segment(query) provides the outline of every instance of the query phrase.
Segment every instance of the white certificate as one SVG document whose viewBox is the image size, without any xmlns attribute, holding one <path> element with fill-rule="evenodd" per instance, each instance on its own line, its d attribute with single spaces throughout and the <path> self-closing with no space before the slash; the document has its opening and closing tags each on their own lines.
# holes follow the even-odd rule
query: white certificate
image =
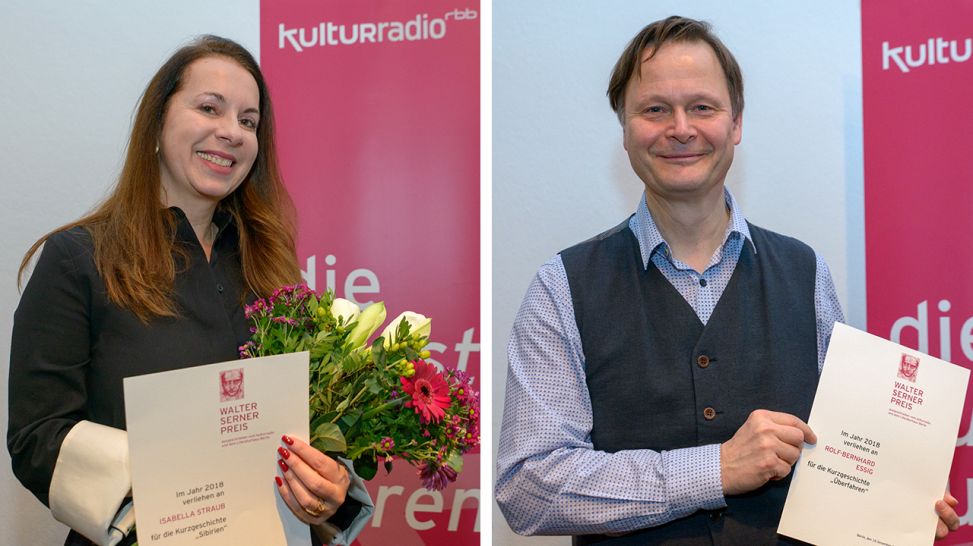
<svg viewBox="0 0 973 546">
<path fill-rule="evenodd" d="M 782 534 L 815 544 L 932 545 L 938 520 L 933 506 L 946 489 L 969 378 L 969 370 L 841 324 L 835 325 L 808 424 L 818 437 L 817 445 L 806 445 L 798 460 L 778 530 Z"/>
<path fill-rule="evenodd" d="M 308 352 L 226 362 L 124 379 L 125 403 L 138 540 L 141 546 L 156 544 L 167 546 L 259 544 L 269 546 L 310 544 L 310 529 L 295 517 L 279 497 L 274 478 L 277 474 L 277 450 L 283 433 L 306 440 L 308 436 Z"/>
</svg>

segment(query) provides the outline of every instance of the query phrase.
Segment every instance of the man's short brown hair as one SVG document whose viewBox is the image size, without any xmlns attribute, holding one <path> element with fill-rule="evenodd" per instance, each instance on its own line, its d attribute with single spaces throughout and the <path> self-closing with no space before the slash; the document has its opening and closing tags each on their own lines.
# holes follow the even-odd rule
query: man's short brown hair
<svg viewBox="0 0 973 546">
<path fill-rule="evenodd" d="M 731 52 L 711 30 L 711 26 L 706 22 L 678 16 L 671 16 L 666 19 L 654 22 L 643 28 L 629 43 L 616 63 L 611 76 L 607 93 L 612 108 L 623 122 L 625 90 L 633 77 L 640 77 L 641 55 L 647 49 L 652 49 L 650 58 L 663 44 L 677 42 L 704 42 L 712 48 L 723 70 L 726 80 L 731 102 L 732 115 L 734 119 L 742 113 L 744 106 L 743 83 L 742 73 L 738 64 Z"/>
</svg>

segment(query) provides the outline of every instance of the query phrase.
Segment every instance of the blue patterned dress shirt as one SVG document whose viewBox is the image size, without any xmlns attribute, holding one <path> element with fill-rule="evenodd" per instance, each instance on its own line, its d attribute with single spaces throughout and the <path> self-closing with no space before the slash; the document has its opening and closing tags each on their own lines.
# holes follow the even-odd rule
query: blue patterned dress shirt
<svg viewBox="0 0 973 546">
<path fill-rule="evenodd" d="M 585 375 L 585 361 L 565 269 L 558 254 L 541 267 L 527 290 L 509 340 L 506 396 L 497 460 L 496 498 L 512 529 L 521 534 L 571 535 L 623 533 L 659 525 L 702 509 L 725 508 L 721 479 L 719 444 L 664 451 L 628 450 L 611 453 L 594 450 L 591 439 L 592 411 Z M 747 225 L 729 190 L 725 190 L 725 200 L 731 215 L 722 244 L 714 253 L 703 274 L 674 258 L 647 208 L 644 194 L 629 226 L 637 238 L 645 268 L 651 261 L 694 309 L 702 323 L 706 324 L 731 277 L 744 244 L 753 245 Z M 830 272 L 820 255 L 816 255 L 815 303 L 819 373 L 834 323 L 844 321 Z"/>
</svg>

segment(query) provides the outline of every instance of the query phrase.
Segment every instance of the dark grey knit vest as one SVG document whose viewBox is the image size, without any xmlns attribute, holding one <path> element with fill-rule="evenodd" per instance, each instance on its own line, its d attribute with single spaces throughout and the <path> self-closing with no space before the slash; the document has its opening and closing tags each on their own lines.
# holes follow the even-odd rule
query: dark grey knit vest
<svg viewBox="0 0 973 546">
<path fill-rule="evenodd" d="M 813 250 L 801 242 L 751 225 L 750 230 L 757 252 L 745 241 L 736 269 L 705 327 L 691 307 L 653 264 L 644 269 L 638 242 L 626 223 L 562 252 L 585 357 L 585 370 L 593 410 L 593 448 L 608 452 L 633 449 L 669 450 L 728 441 L 755 408 L 791 413 L 807 420 L 818 379 L 815 308 L 814 301 L 816 260 Z M 574 544 L 756 545 L 790 543 L 775 533 L 790 479 L 772 482 L 751 493 L 727 498 L 727 509 L 714 512 L 702 511 L 660 526 L 617 537 L 575 536 Z"/>
</svg>

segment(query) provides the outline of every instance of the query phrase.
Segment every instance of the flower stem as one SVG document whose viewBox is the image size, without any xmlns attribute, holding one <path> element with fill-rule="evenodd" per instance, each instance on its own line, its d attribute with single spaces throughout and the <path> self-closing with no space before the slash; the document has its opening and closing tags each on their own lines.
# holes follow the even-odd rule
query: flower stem
<svg viewBox="0 0 973 546">
<path fill-rule="evenodd" d="M 361 416 L 364 419 L 370 418 L 389 409 L 399 406 L 403 405 L 405 399 L 401 398 L 397 398 L 399 399 L 392 400 L 384 404 L 366 412 Z"/>
<path fill-rule="evenodd" d="M 351 400 L 348 404 L 345 409 L 346 410 L 353 407 L 360 398 L 368 391 L 368 387 L 364 386 Z M 336 423 L 343 415 L 345 411 L 340 411 L 331 421 L 331 423 Z"/>
</svg>

